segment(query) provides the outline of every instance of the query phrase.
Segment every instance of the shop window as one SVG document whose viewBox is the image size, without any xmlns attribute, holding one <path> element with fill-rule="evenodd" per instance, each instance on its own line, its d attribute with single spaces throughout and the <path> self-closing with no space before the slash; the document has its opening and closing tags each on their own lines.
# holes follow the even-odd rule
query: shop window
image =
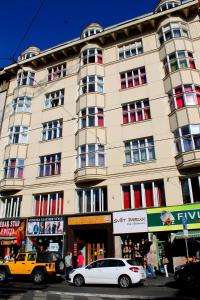
<svg viewBox="0 0 200 300">
<path fill-rule="evenodd" d="M 77 191 L 78 211 L 78 213 L 97 212 L 100 212 L 107 211 L 107 189 L 105 188 L 95 188 L 97 189 L 93 189 L 79 190 Z"/>
<path fill-rule="evenodd" d="M 52 67 L 48 69 L 48 81 L 52 81 L 57 79 L 62 78 L 66 76 L 66 63 L 62 64 Z"/>
<path fill-rule="evenodd" d="M 103 63 L 102 56 L 102 50 L 100 49 L 95 48 L 92 48 L 84 50 L 81 54 L 81 66 L 92 63 L 96 63 L 101 64 Z"/>
<path fill-rule="evenodd" d="M 34 214 L 35 216 L 39 216 L 58 215 L 63 214 L 63 204 L 64 206 L 63 192 L 51 192 L 53 193 L 44 194 L 34 195 Z"/>
<path fill-rule="evenodd" d="M 143 49 L 142 40 L 138 40 L 138 41 L 133 42 L 129 44 L 125 44 L 125 45 L 119 47 L 119 58 L 120 60 L 123 59 L 138 55 L 143 53 Z"/>
<path fill-rule="evenodd" d="M 126 185 L 122 186 L 123 196 L 124 205 L 124 209 L 140 208 L 151 207 L 155 207 L 166 206 L 165 201 L 164 182 L 162 181 L 151 181 L 153 182 L 133 183 L 135 184 Z"/>
<path fill-rule="evenodd" d="M 169 93 L 169 98 L 171 111 L 182 108 L 186 106 L 200 105 L 200 86 L 197 86 L 193 84 L 187 84 L 183 85 L 176 87 Z"/>
<path fill-rule="evenodd" d="M 136 234 L 132 235 L 126 235 L 122 236 L 122 258 L 124 258 L 129 259 L 128 263 L 131 265 L 135 266 L 136 265 L 141 265 L 143 264 L 143 260 L 145 256 L 148 252 L 150 248 L 150 242 L 147 241 L 147 235 L 145 234 Z"/>
<path fill-rule="evenodd" d="M 145 84 L 147 82 L 146 77 L 146 72 L 145 67 L 140 67 L 142 68 L 139 68 L 132 70 L 121 73 L 120 72 L 121 85 L 121 89 L 131 88 L 134 87 Z"/>
<path fill-rule="evenodd" d="M 24 112 L 31 112 L 31 98 L 26 96 L 27 97 L 19 97 L 13 100 L 12 102 L 12 106 L 13 112 L 17 113 Z"/>
<path fill-rule="evenodd" d="M 12 144 L 19 144 L 23 143 L 24 144 L 28 143 L 28 127 L 22 126 L 13 126 L 15 127 L 10 127 L 9 130 L 9 143 Z"/>
<path fill-rule="evenodd" d="M 24 166 L 24 160 L 22 159 L 17 159 L 13 158 L 15 159 L 10 159 L 4 160 L 4 179 L 16 178 L 21 179 L 23 178 Z"/>
<path fill-rule="evenodd" d="M 45 95 L 44 108 L 44 109 L 53 108 L 59 106 L 64 105 L 64 89 L 60 90 L 58 90 L 47 94 Z"/>
<path fill-rule="evenodd" d="M 98 144 L 85 144 L 87 145 L 83 145 L 78 148 L 77 165 L 78 168 L 91 167 L 104 167 L 105 165 L 105 154 L 104 145 Z"/>
<path fill-rule="evenodd" d="M 82 109 L 79 113 L 79 127 L 80 129 L 88 127 L 95 127 L 93 126 L 99 127 L 103 127 L 104 125 L 104 119 L 103 108 L 95 107 L 88 107 L 84 109 Z"/>
<path fill-rule="evenodd" d="M 23 197 L 19 196 L 17 197 L 1 197 L 0 200 L 0 217 L 3 218 L 8 218 L 19 217 L 20 215 L 21 204 L 22 198 Z"/>
<path fill-rule="evenodd" d="M 184 69 L 188 68 L 192 69 L 196 69 L 194 58 L 192 53 L 184 50 L 180 51 L 177 51 L 170 54 L 164 59 L 163 63 L 165 71 L 166 76 L 167 75 L 171 72 L 173 72 L 179 69 Z"/>
<path fill-rule="evenodd" d="M 126 163 L 137 163 L 146 161 L 150 161 L 155 159 L 155 155 L 154 142 L 153 137 L 146 137 L 148 138 L 139 139 L 128 141 L 125 142 L 125 151 Z"/>
<path fill-rule="evenodd" d="M 35 73 L 33 72 L 28 71 L 24 71 L 19 73 L 18 72 L 17 79 L 17 86 L 27 85 L 32 86 L 34 85 L 35 77 Z"/>
<path fill-rule="evenodd" d="M 95 75 L 90 75 L 92 76 L 87 76 L 81 79 L 80 84 L 80 95 L 82 95 L 88 93 L 96 92 L 103 93 L 104 88 L 104 84 L 103 77 Z"/>
<path fill-rule="evenodd" d="M 199 150 L 200 148 L 200 125 L 198 124 L 193 125 L 191 124 L 192 125 L 187 125 L 177 129 L 174 133 L 176 146 L 177 150 L 178 153 L 182 153 L 190 151 Z"/>
<path fill-rule="evenodd" d="M 174 38 L 186 37 L 187 38 L 189 37 L 188 30 L 185 24 L 181 22 L 172 22 L 174 23 L 169 23 L 164 26 L 161 27 L 158 33 L 159 37 L 159 40 L 161 45 L 165 42 Z"/>
<path fill-rule="evenodd" d="M 143 100 L 142 100 L 125 104 L 122 105 L 123 119 L 123 124 L 132 123 L 133 123 L 146 120 L 151 119 L 150 107 L 149 100 L 147 99 Z"/>
<path fill-rule="evenodd" d="M 39 171 L 39 175 L 40 177 L 47 176 L 59 175 L 61 171 L 61 153 L 57 153 L 55 154 L 54 154 L 43 156 L 40 157 Z"/>
<path fill-rule="evenodd" d="M 199 196 L 200 192 L 200 176 L 195 176 L 197 177 L 193 177 L 181 178 L 182 192 L 183 196 L 183 200 L 184 204 L 191 203 L 200 202 Z"/>
<path fill-rule="evenodd" d="M 60 120 L 56 120 L 48 122 L 42 124 L 42 141 L 52 140 L 57 138 L 61 138 L 62 136 L 63 121 L 61 118 Z"/>
</svg>

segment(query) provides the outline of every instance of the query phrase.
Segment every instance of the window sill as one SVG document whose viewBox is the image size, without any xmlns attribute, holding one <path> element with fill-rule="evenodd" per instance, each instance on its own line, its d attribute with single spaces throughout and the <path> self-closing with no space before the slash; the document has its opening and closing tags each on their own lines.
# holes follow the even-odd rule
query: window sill
<svg viewBox="0 0 200 300">
<path fill-rule="evenodd" d="M 143 123 L 147 122 L 152 121 L 152 118 L 148 118 L 150 119 L 147 119 L 139 121 L 126 123 L 122 123 L 121 126 L 124 127 L 122 126 L 134 125 L 140 123 L 141 123 L 145 122 Z"/>
<path fill-rule="evenodd" d="M 32 113 L 33 112 L 22 111 L 20 112 L 13 112 L 9 115 L 11 116 L 16 115 L 20 114 L 18 115 L 22 114 L 31 115 Z"/>
<path fill-rule="evenodd" d="M 135 58 L 136 57 L 137 57 L 141 56 L 145 54 L 144 51 L 142 53 L 128 57 L 122 58 L 121 60 L 118 56 L 118 61 L 121 62 L 119 61 L 124 61 Z"/>
<path fill-rule="evenodd" d="M 58 106 L 47 108 L 42 109 L 42 113 L 43 112 L 50 110 L 55 109 L 62 107 L 64 107 L 64 105 L 58 105 Z"/>
<path fill-rule="evenodd" d="M 61 140 L 64 138 L 62 137 L 57 138 L 48 140 L 40 141 L 38 142 L 41 144 L 54 141 Z"/>
<path fill-rule="evenodd" d="M 60 174 L 55 174 L 57 175 L 53 175 L 41 176 L 37 176 L 36 179 L 41 179 L 50 178 L 54 177 L 52 178 L 56 177 L 60 177 L 62 175 Z"/>
<path fill-rule="evenodd" d="M 95 95 L 96 94 L 105 95 L 105 92 L 100 92 L 96 91 L 94 92 L 89 92 L 82 94 L 78 96 L 78 99 L 88 95 L 92 95 L 90 94 Z"/>
<path fill-rule="evenodd" d="M 5 146 L 7 147 L 13 145 L 17 145 L 28 146 L 28 143 L 10 143 Z"/>
<path fill-rule="evenodd" d="M 125 91 L 130 90 L 141 87 L 149 85 L 148 84 L 148 82 L 147 82 L 143 84 L 141 84 L 136 86 L 123 89 L 122 90 L 120 87 L 119 92 L 121 92 Z"/>
<path fill-rule="evenodd" d="M 156 162 L 156 159 L 152 159 L 154 160 L 149 160 L 133 163 L 127 163 L 123 164 L 123 167 L 126 167 L 134 166 L 138 165 L 136 166 L 140 165 L 152 163 Z"/>
</svg>

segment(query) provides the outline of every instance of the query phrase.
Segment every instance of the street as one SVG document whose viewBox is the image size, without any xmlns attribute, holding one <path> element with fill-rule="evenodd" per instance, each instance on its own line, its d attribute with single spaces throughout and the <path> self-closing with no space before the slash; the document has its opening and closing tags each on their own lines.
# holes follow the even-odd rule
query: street
<svg viewBox="0 0 200 300">
<path fill-rule="evenodd" d="M 73 300 L 85 300 L 117 299 L 167 299 L 177 299 L 185 300 L 200 299 L 199 291 L 189 290 L 185 290 L 177 287 L 173 279 L 159 278 L 155 280 L 149 279 L 145 282 L 144 286 L 138 286 L 127 289 L 122 289 L 115 286 L 86 286 L 78 288 L 68 284 L 63 281 L 61 282 L 51 282 L 41 285 L 35 285 L 30 282 L 11 281 L 8 283 L 0 286 L 0 299 L 21 300 L 41 300 L 45 299 L 50 300 L 58 300 L 62 299 Z"/>
</svg>

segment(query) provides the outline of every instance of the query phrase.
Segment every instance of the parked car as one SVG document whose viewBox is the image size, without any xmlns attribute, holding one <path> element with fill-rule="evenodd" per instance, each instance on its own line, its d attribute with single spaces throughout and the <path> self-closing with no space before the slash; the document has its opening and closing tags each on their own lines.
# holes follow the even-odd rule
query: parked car
<svg viewBox="0 0 200 300">
<path fill-rule="evenodd" d="M 60 254 L 55 252 L 43 252 L 45 253 L 37 252 L 27 252 L 23 253 L 19 253 L 14 261 L 5 262 L 0 265 L 0 283 L 4 283 L 6 281 L 11 277 L 27 276 L 31 277 L 34 283 L 39 284 L 45 281 L 48 276 L 52 276 L 61 275 L 64 271 L 65 265 L 64 267 L 64 262 Z"/>
<path fill-rule="evenodd" d="M 138 265 L 135 261 L 131 259 L 113 258 L 106 258 L 95 261 L 84 267 L 79 268 L 72 270 L 69 276 L 69 283 L 73 283 L 75 286 L 79 287 L 85 284 L 117 284 L 123 288 L 128 288 L 133 284 L 137 284 L 142 282 L 146 279 L 144 268 Z"/>
<path fill-rule="evenodd" d="M 174 276 L 177 282 L 178 283 L 182 284 L 182 286 L 193 288 L 196 287 L 200 287 L 200 262 L 196 262 L 192 263 L 189 263 L 176 267 Z"/>
</svg>

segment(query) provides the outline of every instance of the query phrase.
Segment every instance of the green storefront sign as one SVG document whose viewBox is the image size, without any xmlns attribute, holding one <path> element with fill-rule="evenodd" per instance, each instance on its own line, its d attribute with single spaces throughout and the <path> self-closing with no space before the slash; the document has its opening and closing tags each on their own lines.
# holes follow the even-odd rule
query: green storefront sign
<svg viewBox="0 0 200 300">
<path fill-rule="evenodd" d="M 164 231 L 183 230 L 182 219 L 184 216 L 187 220 L 187 225 L 188 229 L 200 229 L 200 204 L 191 204 L 189 205 L 185 205 L 166 207 L 150 209 L 147 209 L 148 228 L 150 232 L 160 231 Z"/>
</svg>

